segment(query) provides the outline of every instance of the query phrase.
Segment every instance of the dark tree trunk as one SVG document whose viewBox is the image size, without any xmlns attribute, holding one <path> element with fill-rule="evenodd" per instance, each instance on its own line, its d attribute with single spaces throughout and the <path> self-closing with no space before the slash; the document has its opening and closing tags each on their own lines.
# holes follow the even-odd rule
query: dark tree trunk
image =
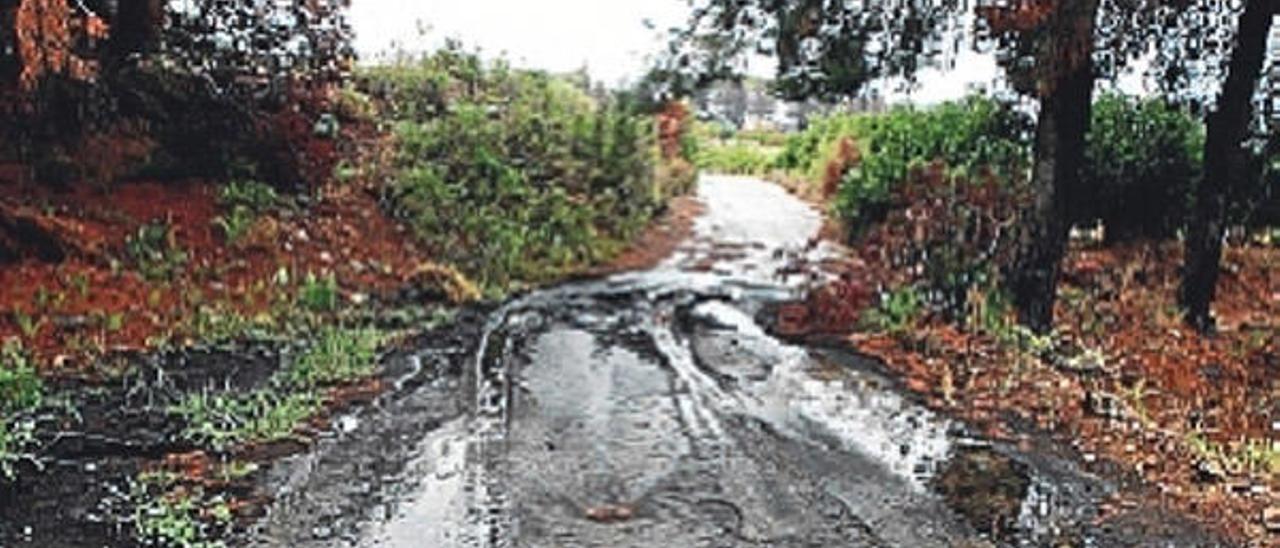
<svg viewBox="0 0 1280 548">
<path fill-rule="evenodd" d="M 15 20 L 16 6 L 7 5 L 0 8 L 0 90 L 16 85 L 18 77 L 21 71 L 21 62 L 17 50 Z"/>
<path fill-rule="evenodd" d="M 1010 291 L 1022 322 L 1037 332 L 1047 332 L 1052 326 L 1056 286 L 1071 224 L 1072 191 L 1078 190 L 1092 108 L 1092 99 L 1095 77 L 1092 59 L 1093 33 L 1099 0 L 1083 0 L 1076 2 L 1061 2 L 1042 54 L 1047 73 L 1039 78 L 1042 83 L 1040 110 L 1036 131 L 1032 189 L 1035 199 L 1026 221 L 1017 260 L 1006 274 Z"/>
<path fill-rule="evenodd" d="M 1216 291 L 1226 219 L 1229 192 L 1243 181 L 1250 171 L 1248 153 L 1242 148 L 1253 114 L 1253 95 L 1257 87 L 1266 55 L 1266 46 L 1275 11 L 1272 0 L 1248 0 L 1241 14 L 1226 79 L 1218 99 L 1216 110 L 1208 116 L 1205 156 L 1205 175 L 1198 189 L 1186 239 L 1185 260 L 1180 298 L 1188 323 L 1203 332 L 1211 331 L 1214 323 L 1210 309 Z"/>
<path fill-rule="evenodd" d="M 119 0 L 112 22 L 109 46 L 110 63 L 118 63 L 134 53 L 147 53 L 152 51 L 158 46 L 164 19 L 164 2 L 160 0 Z"/>
</svg>

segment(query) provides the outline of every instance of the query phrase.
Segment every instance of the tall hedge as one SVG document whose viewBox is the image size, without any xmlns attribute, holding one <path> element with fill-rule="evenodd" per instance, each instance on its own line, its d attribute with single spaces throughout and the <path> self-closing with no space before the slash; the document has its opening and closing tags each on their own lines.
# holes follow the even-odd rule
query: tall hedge
<svg viewBox="0 0 1280 548">
<path fill-rule="evenodd" d="M 518 281 L 535 281 L 601 259 L 637 232 L 673 192 L 654 177 L 659 157 L 655 118 L 638 113 L 625 101 L 607 97 L 595 99 L 566 80 L 538 72 L 514 70 L 502 62 L 484 63 L 476 56 L 453 46 L 418 60 L 364 70 L 357 78 L 359 87 L 384 104 L 384 112 L 393 118 L 399 143 L 398 174 L 392 197 L 395 208 L 442 257 L 491 287 L 502 288 Z"/>
<path fill-rule="evenodd" d="M 844 167 L 834 211 L 854 228 L 878 220 L 892 204 L 893 194 L 912 168 L 939 161 L 959 180 L 992 175 L 1008 184 L 1024 184 L 1030 151 L 1030 117 L 991 98 L 976 96 L 927 108 L 900 107 L 877 114 L 838 114 L 814 120 L 806 131 L 790 136 L 774 167 L 804 174 L 818 181 L 837 155 L 839 140 L 847 138 L 855 142 L 861 159 Z M 1096 99 L 1079 189 L 1072 201 L 1074 223 L 1084 224 L 1102 220 L 1109 240 L 1173 237 L 1184 224 L 1195 188 L 1201 177 L 1204 136 L 1203 122 L 1185 110 L 1158 99 L 1143 99 L 1107 92 Z M 1276 176 L 1251 181 L 1234 193 L 1233 222 L 1254 221 L 1272 215 Z"/>
</svg>

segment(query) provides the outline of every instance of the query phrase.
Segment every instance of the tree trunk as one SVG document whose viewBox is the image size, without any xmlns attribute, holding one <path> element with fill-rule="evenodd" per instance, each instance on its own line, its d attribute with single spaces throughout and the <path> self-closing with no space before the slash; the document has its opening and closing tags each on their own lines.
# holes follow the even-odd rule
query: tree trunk
<svg viewBox="0 0 1280 548">
<path fill-rule="evenodd" d="M 163 0 L 119 0 L 115 13 L 111 20 L 111 30 L 109 44 L 109 64 L 119 63 L 133 53 L 149 53 L 158 46 L 165 15 Z"/>
<path fill-rule="evenodd" d="M 1047 332 L 1052 326 L 1056 286 L 1071 224 L 1072 192 L 1079 188 L 1080 170 L 1084 162 L 1085 140 L 1090 124 L 1095 77 L 1092 59 L 1093 36 L 1099 0 L 1083 0 L 1076 2 L 1060 2 L 1039 60 L 1048 73 L 1040 76 L 1040 109 L 1036 131 L 1032 189 L 1035 199 L 1026 220 L 1017 260 L 1006 275 L 1011 293 L 1021 321 L 1036 332 Z"/>
<path fill-rule="evenodd" d="M 21 72 L 21 59 L 17 52 L 16 19 L 16 6 L 5 6 L 0 8 L 0 92 L 9 87 L 16 87 L 18 77 Z"/>
<path fill-rule="evenodd" d="M 1271 0 L 1248 0 L 1240 16 L 1226 79 L 1218 99 L 1216 110 L 1208 116 L 1204 177 L 1198 189 L 1185 244 L 1185 259 L 1180 300 L 1188 323 L 1202 332 L 1211 331 L 1214 323 L 1210 309 L 1216 291 L 1225 227 L 1229 191 L 1238 186 L 1250 172 L 1248 154 L 1242 147 L 1254 114 L 1253 95 L 1257 87 L 1266 55 L 1266 46 L 1275 11 Z"/>
</svg>

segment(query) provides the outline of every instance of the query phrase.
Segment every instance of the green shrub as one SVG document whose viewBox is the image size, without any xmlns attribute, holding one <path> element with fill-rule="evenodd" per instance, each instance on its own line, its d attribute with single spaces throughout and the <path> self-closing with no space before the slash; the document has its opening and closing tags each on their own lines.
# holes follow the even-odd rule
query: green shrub
<svg viewBox="0 0 1280 548">
<path fill-rule="evenodd" d="M 1171 237 L 1185 220 L 1195 187 L 1201 174 L 1205 136 L 1202 123 L 1185 111 L 1156 99 L 1142 100 L 1115 94 L 1106 94 L 1095 101 L 1082 176 L 1082 191 L 1073 206 L 1077 222 L 1100 220 L 1105 224 L 1108 241 L 1124 240 L 1134 237 Z"/>
<path fill-rule="evenodd" d="M 806 130 L 788 136 L 782 150 L 775 160 L 775 167 L 783 170 L 811 175 L 815 180 L 821 179 L 823 167 L 820 160 L 825 150 L 844 137 L 854 137 L 868 115 L 858 115 L 838 114 L 811 119 Z"/>
<path fill-rule="evenodd" d="M 604 257 L 637 232 L 674 191 L 659 185 L 654 176 L 657 162 L 656 128 L 652 118 L 638 114 L 626 101 L 592 98 L 568 82 L 541 73 L 511 70 L 502 62 L 486 65 L 475 56 L 451 47 L 415 62 L 371 69 L 359 75 L 360 89 L 386 103 L 382 110 L 396 119 L 398 177 L 391 196 L 395 208 L 438 255 L 489 288 L 502 289 L 517 281 L 537 281 Z"/>
<path fill-rule="evenodd" d="M 906 179 L 911 170 L 939 160 L 953 175 L 974 179 L 987 172 L 1002 180 L 1012 180 L 1016 185 L 1024 175 L 1028 160 L 1028 120 L 1008 106 L 987 97 L 973 96 L 959 102 L 948 102 L 926 109 L 900 107 L 879 115 L 854 116 L 851 120 L 830 122 L 818 129 L 823 138 L 803 140 L 796 145 L 797 154 L 808 155 L 811 142 L 820 146 L 829 142 L 827 136 L 845 133 L 856 141 L 862 160 L 846 172 L 839 188 L 835 206 L 836 213 L 856 228 L 879 220 L 890 205 L 890 198 L 895 187 Z"/>
<path fill-rule="evenodd" d="M 913 169 L 938 161 L 953 176 L 972 179 L 987 172 L 1006 183 L 1021 184 L 1026 178 L 1032 148 L 1030 119 L 996 100 L 981 96 L 921 109 L 902 106 L 881 114 L 840 114 L 813 120 L 806 131 L 791 136 L 774 162 L 776 168 L 805 173 L 811 180 L 823 180 L 836 143 L 847 137 L 856 142 L 862 159 L 847 169 L 839 186 L 835 211 L 856 229 L 878 220 L 891 205 L 893 193 Z M 1134 235 L 1169 236 L 1182 223 L 1200 172 L 1204 142 L 1203 125 L 1184 111 L 1158 100 L 1141 100 L 1108 93 L 1096 101 L 1080 189 L 1072 206 L 1076 223 L 1102 219 L 1112 237 L 1123 238 Z"/>
<path fill-rule="evenodd" d="M 776 154 L 771 153 L 757 144 L 747 141 L 732 141 L 721 145 L 706 144 L 701 147 L 696 158 L 698 167 L 703 170 L 717 173 L 739 175 L 763 175 L 773 166 Z"/>
<path fill-rule="evenodd" d="M 338 91 L 334 103 L 334 109 L 341 120 L 348 122 L 374 122 L 379 114 L 377 107 L 369 96 L 349 86 L 345 86 Z"/>
</svg>

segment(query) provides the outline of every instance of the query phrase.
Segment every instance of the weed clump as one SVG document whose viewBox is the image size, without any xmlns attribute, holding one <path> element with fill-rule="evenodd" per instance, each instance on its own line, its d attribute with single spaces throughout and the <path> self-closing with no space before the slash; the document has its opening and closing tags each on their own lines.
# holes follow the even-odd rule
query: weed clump
<svg viewBox="0 0 1280 548">
<path fill-rule="evenodd" d="M 377 349 L 382 340 L 382 336 L 378 331 L 370 329 L 346 329 L 330 327 L 323 330 L 312 347 L 297 358 L 286 373 L 288 380 L 292 385 L 302 387 L 314 387 L 349 381 L 371 375 L 376 364 L 376 355 Z"/>
<path fill-rule="evenodd" d="M 384 339 L 382 333 L 372 328 L 354 329 L 327 327 L 322 329 L 313 342 L 272 378 L 268 385 L 245 394 L 203 392 L 190 395 L 169 409 L 170 413 L 182 419 L 186 426 L 182 434 L 185 439 L 200 446 L 225 451 L 244 443 L 269 443 L 295 438 L 298 426 L 322 410 L 330 387 L 367 378 L 376 372 L 379 347 Z"/>
<path fill-rule="evenodd" d="M 35 443 L 34 426 L 29 414 L 44 403 L 44 385 L 27 354 L 17 342 L 6 342 L 0 352 L 0 480 L 13 480 L 17 475 L 17 464 L 24 459 L 30 459 L 28 449 Z"/>
</svg>

